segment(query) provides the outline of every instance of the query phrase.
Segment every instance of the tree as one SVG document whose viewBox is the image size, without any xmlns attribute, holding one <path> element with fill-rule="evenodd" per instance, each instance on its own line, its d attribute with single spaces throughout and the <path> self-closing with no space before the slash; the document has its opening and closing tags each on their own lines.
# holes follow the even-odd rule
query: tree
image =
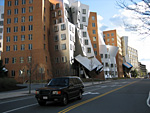
<svg viewBox="0 0 150 113">
<path fill-rule="evenodd" d="M 129 0 L 129 3 L 131 3 L 130 5 L 126 2 L 121 0 L 117 2 L 117 4 L 120 8 L 131 11 L 132 13 L 133 11 L 134 17 L 132 14 L 133 20 L 134 18 L 136 22 L 134 23 L 129 23 L 125 21 L 124 24 L 125 28 L 132 31 L 135 31 L 143 35 L 143 34 L 146 35 L 150 35 L 150 0 L 140 0 L 140 2 L 136 2 L 136 0 Z"/>
<path fill-rule="evenodd" d="M 131 76 L 133 77 L 137 77 L 138 75 L 138 71 L 135 69 L 131 71 Z"/>
</svg>

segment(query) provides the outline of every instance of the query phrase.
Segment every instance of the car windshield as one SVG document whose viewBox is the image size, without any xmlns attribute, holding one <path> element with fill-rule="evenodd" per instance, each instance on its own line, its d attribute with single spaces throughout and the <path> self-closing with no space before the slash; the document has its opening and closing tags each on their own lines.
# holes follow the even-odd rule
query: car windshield
<svg viewBox="0 0 150 113">
<path fill-rule="evenodd" d="M 55 78 L 51 80 L 48 84 L 48 86 L 66 86 L 70 83 L 69 82 L 68 78 Z"/>
</svg>

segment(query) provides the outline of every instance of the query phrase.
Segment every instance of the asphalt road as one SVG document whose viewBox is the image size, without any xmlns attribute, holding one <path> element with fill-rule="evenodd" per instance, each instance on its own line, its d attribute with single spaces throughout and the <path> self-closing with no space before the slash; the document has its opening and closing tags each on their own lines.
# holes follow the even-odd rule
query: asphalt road
<svg viewBox="0 0 150 113">
<path fill-rule="evenodd" d="M 0 113 L 49 113 L 47 112 L 54 113 L 104 113 L 150 113 L 150 79 L 127 79 L 125 80 L 115 80 L 111 82 L 103 84 L 86 87 L 83 95 L 83 99 L 81 100 L 73 100 L 69 102 L 67 106 L 61 106 L 60 104 L 51 102 L 44 106 L 43 107 L 39 106 L 36 100 L 33 95 L 31 96 L 15 98 L 11 99 L 3 100 L 0 101 Z"/>
</svg>

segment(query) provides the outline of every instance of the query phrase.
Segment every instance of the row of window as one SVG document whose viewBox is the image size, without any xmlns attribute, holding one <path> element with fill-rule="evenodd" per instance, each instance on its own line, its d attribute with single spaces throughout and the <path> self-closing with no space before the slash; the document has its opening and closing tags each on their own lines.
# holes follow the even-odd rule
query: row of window
<svg viewBox="0 0 150 113">
<path fill-rule="evenodd" d="M 55 5 L 53 4 L 51 4 L 50 10 L 53 11 L 51 10 L 55 10 Z M 60 3 L 57 3 L 56 5 L 56 9 L 59 9 L 60 7 Z"/>
<path fill-rule="evenodd" d="M 85 31 L 83 31 L 82 34 L 83 37 L 87 37 L 87 32 Z M 92 30 L 92 33 L 95 34 L 96 34 L 96 30 Z"/>
<path fill-rule="evenodd" d="M 7 15 L 11 15 L 12 12 L 10 8 L 8 11 L 7 9 Z M 30 5 L 29 10 L 30 13 L 33 12 L 33 6 L 31 6 Z M 26 13 L 26 8 L 22 8 L 21 12 L 22 10 L 22 14 Z M 14 9 L 14 14 L 18 14 L 19 13 L 18 9 Z"/>
<path fill-rule="evenodd" d="M 28 28 L 29 31 L 32 31 L 33 29 L 33 25 L 29 25 Z M 18 26 L 14 26 L 14 32 L 18 32 Z M 10 33 L 11 31 L 11 27 L 7 27 L 7 33 Z M 25 26 L 21 26 L 21 31 L 24 32 L 25 30 Z"/>
<path fill-rule="evenodd" d="M 20 0 L 13 0 L 15 1 L 14 4 L 15 6 L 19 5 L 19 3 Z M 7 4 L 8 7 L 12 6 L 12 2 L 13 3 L 12 1 L 8 1 Z M 22 6 L 23 5 L 27 4 L 26 3 L 26 0 L 22 0 Z M 32 4 L 33 2 L 33 0 L 29 0 L 29 4 Z"/>
<path fill-rule="evenodd" d="M 26 50 L 25 49 L 25 44 L 21 44 L 20 49 L 22 51 Z M 32 44 L 28 44 L 28 50 L 32 50 L 33 49 L 33 45 Z M 17 45 L 13 45 L 13 50 L 16 51 L 18 50 L 18 46 Z M 10 46 L 6 46 L 6 51 L 10 51 L 11 47 Z"/>
<path fill-rule="evenodd" d="M 109 67 L 109 66 L 108 62 L 105 63 L 105 65 L 102 61 L 102 65 L 105 67 Z M 116 67 L 117 67 L 117 64 L 110 64 L 110 66 L 111 68 Z"/>
<path fill-rule="evenodd" d="M 18 23 L 18 17 L 14 17 L 14 23 Z M 11 18 L 7 18 L 7 24 L 11 24 Z M 25 22 L 25 16 L 22 16 L 21 18 L 21 22 Z M 29 16 L 29 22 L 33 21 L 33 16 Z"/>
<path fill-rule="evenodd" d="M 104 33 L 103 35 L 104 39 L 106 37 Z M 111 33 L 111 35 L 112 36 L 114 36 L 114 33 Z M 107 38 L 108 36 L 109 38 L 110 34 L 107 34 Z"/>
<path fill-rule="evenodd" d="M 110 55 L 109 54 L 105 54 L 105 58 L 110 58 Z M 101 58 L 104 58 L 104 55 L 102 54 L 100 54 Z"/>
<path fill-rule="evenodd" d="M 57 15 L 60 16 L 62 15 L 62 10 L 58 10 L 58 12 L 54 12 L 53 11 L 52 16 L 54 19 Z"/>
<path fill-rule="evenodd" d="M 28 36 L 28 40 L 32 40 L 33 38 L 32 34 L 29 34 Z M 6 42 L 10 42 L 11 40 L 10 36 L 7 36 L 6 38 Z M 14 42 L 17 42 L 18 40 L 18 36 L 14 36 L 13 38 Z M 21 35 L 21 41 L 25 41 L 25 35 Z"/>
<path fill-rule="evenodd" d="M 64 63 L 67 62 L 67 58 L 68 57 L 64 56 L 60 58 L 58 57 L 55 58 L 55 63 L 62 63 L 60 62 Z"/>
</svg>

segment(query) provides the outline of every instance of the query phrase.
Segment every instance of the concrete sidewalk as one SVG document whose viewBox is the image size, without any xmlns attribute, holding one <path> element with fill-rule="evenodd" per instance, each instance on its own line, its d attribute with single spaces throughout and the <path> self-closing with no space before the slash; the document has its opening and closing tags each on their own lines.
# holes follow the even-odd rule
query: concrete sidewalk
<svg viewBox="0 0 150 113">
<path fill-rule="evenodd" d="M 43 85 L 39 84 L 32 84 L 33 87 L 34 85 L 34 90 L 32 87 L 31 94 L 29 94 L 29 92 L 28 88 L 16 90 L 5 92 L 0 92 L 0 100 L 12 98 L 26 96 L 34 95 L 35 93 L 35 89 L 39 88 Z M 95 85 L 105 83 L 112 82 L 110 81 L 101 81 L 99 82 L 94 82 L 94 84 L 91 83 L 93 82 L 84 82 L 84 86 L 87 87 L 93 85 Z M 28 86 L 28 84 L 24 84 L 24 86 Z"/>
</svg>

